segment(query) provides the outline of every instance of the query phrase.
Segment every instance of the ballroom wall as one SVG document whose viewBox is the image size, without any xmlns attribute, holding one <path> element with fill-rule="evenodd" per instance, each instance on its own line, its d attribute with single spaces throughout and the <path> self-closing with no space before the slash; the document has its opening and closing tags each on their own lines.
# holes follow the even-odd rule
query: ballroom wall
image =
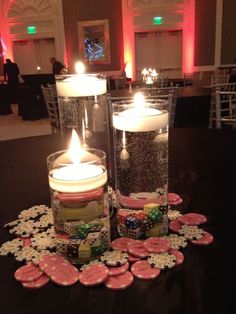
<svg viewBox="0 0 236 314">
<path fill-rule="evenodd" d="M 234 0 L 224 0 L 223 5 L 223 14 L 222 35 L 222 40 L 221 59 L 221 63 L 224 64 L 229 64 L 236 63 L 234 60 L 236 60 L 236 1 Z"/>
<path fill-rule="evenodd" d="M 236 7 L 236 0 L 223 0 L 222 3 L 222 12 L 219 13 L 222 14 L 222 24 L 221 33 L 220 35 L 216 29 L 216 18 L 217 2 L 220 4 L 221 0 L 195 0 L 195 53 L 194 62 L 195 66 L 215 66 L 215 52 L 216 54 L 215 48 L 216 40 L 217 36 L 221 36 L 221 42 L 218 49 L 222 50 L 220 52 L 220 58 L 219 63 L 222 65 L 233 64 L 236 57 L 236 21 L 235 17 Z"/>
<path fill-rule="evenodd" d="M 73 71 L 74 64 L 79 58 L 79 47 L 77 25 L 78 21 L 90 20 L 109 19 L 110 38 L 111 60 L 111 64 L 95 65 L 86 65 L 88 71 L 97 71 L 118 70 L 123 67 L 123 44 L 122 21 L 122 11 L 121 0 L 81 0 L 62 0 L 63 8 L 65 32 L 65 37 L 67 57 L 69 68 Z"/>
<path fill-rule="evenodd" d="M 216 14 L 216 0 L 196 0 L 195 3 L 195 42 L 194 65 L 199 66 L 214 65 L 215 49 L 215 36 Z"/>
</svg>

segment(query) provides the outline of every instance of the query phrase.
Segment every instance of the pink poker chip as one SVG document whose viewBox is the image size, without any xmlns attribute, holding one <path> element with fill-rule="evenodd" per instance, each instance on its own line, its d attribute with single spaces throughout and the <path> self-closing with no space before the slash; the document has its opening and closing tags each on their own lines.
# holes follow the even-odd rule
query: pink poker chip
<svg viewBox="0 0 236 314">
<path fill-rule="evenodd" d="M 203 237 L 197 240 L 191 240 L 191 241 L 193 244 L 202 246 L 211 244 L 212 243 L 214 239 L 213 235 L 208 232 L 204 231 L 203 236 Z"/>
<path fill-rule="evenodd" d="M 119 250 L 123 252 L 127 252 L 128 251 L 127 246 L 128 243 L 134 240 L 127 237 L 122 237 L 124 238 L 118 238 L 112 241 L 111 243 L 111 247 L 115 250 Z"/>
<path fill-rule="evenodd" d="M 79 279 L 79 273 L 78 269 L 74 266 L 70 264 L 63 263 L 59 263 L 52 267 L 52 268 L 50 272 L 50 279 L 55 283 L 58 285 L 63 286 L 70 286 L 76 283 Z"/>
<path fill-rule="evenodd" d="M 190 213 L 183 215 L 178 218 L 178 220 L 181 224 L 192 225 L 199 225 L 205 223 L 207 220 L 207 218 L 203 215 L 196 213 Z"/>
<path fill-rule="evenodd" d="M 181 226 L 180 222 L 178 220 L 174 220 L 170 222 L 169 225 L 169 229 L 174 232 L 177 233 L 179 233 L 179 230 Z"/>
<path fill-rule="evenodd" d="M 23 241 L 23 245 L 24 247 L 31 246 L 32 245 L 31 238 L 19 238 Z"/>
<path fill-rule="evenodd" d="M 118 276 L 123 274 L 127 272 L 125 271 L 127 271 L 129 267 L 129 263 L 128 262 L 123 265 L 121 266 L 110 266 L 108 267 L 109 271 L 109 276 Z"/>
<path fill-rule="evenodd" d="M 42 275 L 42 276 L 37 279 L 37 280 L 30 282 L 23 282 L 21 283 L 23 287 L 30 289 L 36 289 L 44 287 L 49 281 L 50 280 L 46 275 Z"/>
<path fill-rule="evenodd" d="M 160 269 L 152 267 L 151 267 L 150 263 L 146 260 L 142 260 L 144 261 L 138 261 L 133 264 L 131 268 L 131 272 L 132 272 L 134 276 L 140 279 L 146 280 L 155 279 L 160 273 Z"/>
<path fill-rule="evenodd" d="M 133 282 L 134 278 L 131 272 L 127 271 L 126 273 L 121 275 L 117 276 L 114 277 L 110 276 L 108 278 L 104 283 L 107 288 L 114 290 L 122 290 L 128 288 Z"/>
<path fill-rule="evenodd" d="M 179 200 L 180 198 L 180 196 L 178 194 L 174 193 L 168 193 L 168 202 L 175 202 Z"/>
<path fill-rule="evenodd" d="M 168 203 L 171 205 L 177 205 L 182 203 L 183 201 L 183 200 L 178 194 L 174 193 L 168 193 Z"/>
<path fill-rule="evenodd" d="M 43 273 L 40 269 L 40 268 L 31 263 L 18 268 L 14 274 L 14 276 L 17 281 L 26 282 L 31 282 L 36 280 L 42 276 L 43 274 Z"/>
<path fill-rule="evenodd" d="M 109 275 L 109 271 L 108 267 L 101 263 L 97 264 L 93 264 L 90 266 L 89 266 L 84 270 L 80 273 L 79 278 L 80 283 L 85 286 L 95 286 L 100 284 L 107 280 L 107 279 Z"/>
<path fill-rule="evenodd" d="M 168 251 L 170 247 L 169 241 L 166 239 L 165 239 L 158 237 L 151 237 L 144 241 L 144 246 L 147 251 L 151 253 L 155 253 L 157 254 L 164 253 Z"/>
<path fill-rule="evenodd" d="M 170 249 L 169 252 L 170 253 L 176 257 L 176 266 L 179 265 L 181 265 L 184 261 L 184 257 L 183 253 L 178 250 L 174 249 Z"/>
<path fill-rule="evenodd" d="M 140 241 L 141 240 L 138 240 L 130 242 L 127 245 L 128 252 L 132 255 L 136 257 L 145 258 L 149 256 L 150 254 L 146 249 L 144 246 L 144 242 Z"/>
<path fill-rule="evenodd" d="M 130 254 L 128 254 L 128 261 L 132 263 L 140 260 L 141 258 L 140 257 L 136 257 Z"/>
<path fill-rule="evenodd" d="M 51 271 L 54 266 L 62 263 L 69 264 L 70 264 L 65 258 L 57 254 L 46 254 L 48 255 L 44 255 L 41 260 L 40 260 L 38 265 L 43 272 L 47 275 L 49 276 L 51 275 Z"/>
</svg>

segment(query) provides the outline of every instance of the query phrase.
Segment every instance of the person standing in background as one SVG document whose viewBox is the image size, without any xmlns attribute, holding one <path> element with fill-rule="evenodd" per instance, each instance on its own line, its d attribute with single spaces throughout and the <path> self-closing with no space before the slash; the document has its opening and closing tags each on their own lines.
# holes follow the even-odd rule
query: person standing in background
<svg viewBox="0 0 236 314">
<path fill-rule="evenodd" d="M 55 75 L 61 74 L 63 69 L 65 69 L 65 67 L 62 63 L 58 61 L 53 57 L 50 60 L 50 61 L 52 64 L 52 73 Z"/>
<path fill-rule="evenodd" d="M 17 99 L 17 89 L 19 82 L 19 76 L 20 72 L 17 64 L 12 62 L 10 59 L 6 59 L 6 63 L 4 64 L 3 69 L 4 80 L 7 81 L 9 93 L 9 98 L 10 96 L 11 103 L 16 103 Z"/>
</svg>

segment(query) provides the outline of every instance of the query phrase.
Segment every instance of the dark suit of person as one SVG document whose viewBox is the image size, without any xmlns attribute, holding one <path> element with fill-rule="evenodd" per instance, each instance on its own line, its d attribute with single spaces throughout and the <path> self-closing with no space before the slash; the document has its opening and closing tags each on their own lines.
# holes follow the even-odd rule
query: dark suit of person
<svg viewBox="0 0 236 314">
<path fill-rule="evenodd" d="M 10 59 L 6 59 L 6 63 L 4 64 L 3 69 L 4 78 L 7 82 L 8 84 L 9 95 L 11 99 L 12 102 L 15 102 L 17 98 L 16 91 L 17 93 L 17 87 L 19 83 L 19 77 L 18 77 L 20 73 L 19 69 L 16 63 L 13 63 Z"/>
<path fill-rule="evenodd" d="M 65 67 L 62 63 L 58 61 L 53 57 L 50 60 L 50 61 L 52 64 L 52 71 L 54 75 L 62 74 L 61 73 L 61 72 Z"/>
</svg>

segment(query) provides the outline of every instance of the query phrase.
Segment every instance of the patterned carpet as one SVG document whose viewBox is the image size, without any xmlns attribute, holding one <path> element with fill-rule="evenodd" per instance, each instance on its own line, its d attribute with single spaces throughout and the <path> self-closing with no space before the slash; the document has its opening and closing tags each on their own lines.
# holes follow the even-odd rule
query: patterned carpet
<svg viewBox="0 0 236 314">
<path fill-rule="evenodd" d="M 37 136 L 51 134 L 51 129 L 49 119 L 47 118 L 42 119 L 33 121 L 23 121 L 19 115 L 18 117 L 18 106 L 17 104 L 13 104 L 11 105 L 13 112 L 13 114 L 5 115 L 0 115 L 0 141 L 13 139 L 25 137 Z"/>
</svg>

